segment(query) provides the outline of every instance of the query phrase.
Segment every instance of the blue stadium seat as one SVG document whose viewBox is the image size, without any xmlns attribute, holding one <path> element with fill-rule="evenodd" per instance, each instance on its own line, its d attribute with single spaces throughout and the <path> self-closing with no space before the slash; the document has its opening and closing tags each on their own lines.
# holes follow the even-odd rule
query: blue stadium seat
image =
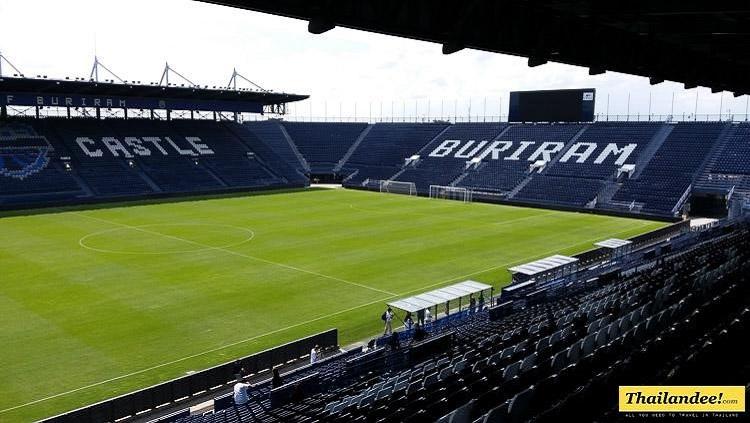
<svg viewBox="0 0 750 423">
<path fill-rule="evenodd" d="M 311 168 L 311 173 L 331 173 L 336 165 L 342 158 L 366 127 L 367 123 L 338 123 L 316 122 L 305 123 L 295 122 L 284 122 L 283 125 L 300 152 L 304 156 Z"/>
</svg>

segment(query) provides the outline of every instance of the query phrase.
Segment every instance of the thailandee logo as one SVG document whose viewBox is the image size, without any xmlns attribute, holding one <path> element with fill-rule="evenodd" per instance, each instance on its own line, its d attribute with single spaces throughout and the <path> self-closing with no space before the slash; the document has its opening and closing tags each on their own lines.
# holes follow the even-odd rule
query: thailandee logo
<svg viewBox="0 0 750 423">
<path fill-rule="evenodd" d="M 32 132 L 6 128 L 0 129 L 0 176 L 22 180 L 31 176 L 43 170 L 49 163 L 51 154 L 54 150 L 45 137 L 39 136 Z"/>
</svg>

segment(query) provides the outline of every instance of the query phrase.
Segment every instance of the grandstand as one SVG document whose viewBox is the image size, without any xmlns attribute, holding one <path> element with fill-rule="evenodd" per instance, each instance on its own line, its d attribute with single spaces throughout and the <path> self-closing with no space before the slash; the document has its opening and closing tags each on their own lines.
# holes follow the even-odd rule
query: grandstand
<svg viewBox="0 0 750 423">
<path fill-rule="evenodd" d="M 212 192 L 244 188 L 255 189 L 307 186 L 311 175 L 341 175 L 346 187 L 378 189 L 380 179 L 414 183 L 420 195 L 428 196 L 430 185 L 463 187 L 481 194 L 477 198 L 489 201 L 533 204 L 584 210 L 589 209 L 665 217 L 685 215 L 693 188 L 747 191 L 741 159 L 746 146 L 744 132 L 748 125 L 719 122 L 658 123 L 654 122 L 598 122 L 587 124 L 412 123 L 342 124 L 269 121 L 246 123 L 174 120 L 168 122 L 147 120 L 25 119 L 3 123 L 2 138 L 31 149 L 37 143 L 48 144 L 43 161 L 28 175 L 8 175 L 3 181 L 0 204 L 11 206 L 43 204 L 60 200 L 79 201 L 103 200 L 125 196 Z M 19 193 L 19 180 L 28 178 L 29 188 Z M 191 143 L 207 143 L 204 152 Z M 621 172 L 626 165 L 632 165 L 628 172 Z M 331 150 L 331 142 L 341 145 Z"/>
<path fill-rule="evenodd" d="M 289 119 L 286 107 L 309 96 L 266 90 L 235 71 L 226 87 L 200 87 L 166 65 L 159 84 L 123 81 L 95 59 L 91 78 L 27 78 L 0 54 L 0 227 L 6 236 L 0 247 L 0 363 L 0 421 L 60 423 L 244 423 L 307 422 L 416 423 L 627 422 L 643 415 L 622 413 L 618 386 L 718 386 L 750 391 L 750 364 L 745 343 L 750 332 L 750 124 L 746 121 L 687 118 L 609 120 L 609 116 L 561 120 L 550 116 L 593 116 L 596 89 L 533 91 L 541 99 L 570 93 L 575 107 L 541 101 L 523 114 L 518 91 L 511 94 L 508 117 L 452 119 Z M 551 60 L 588 67 L 593 76 L 610 70 L 645 75 L 653 86 L 667 79 L 748 95 L 745 25 L 750 8 L 740 5 L 733 11 L 699 3 L 614 5 L 559 1 L 501 6 L 484 0 L 456 5 L 395 1 L 330 2 L 206 1 L 306 20 L 309 32 L 319 34 L 341 26 L 440 43 L 445 55 L 467 48 L 522 55 L 533 68 Z M 744 401 L 725 414 L 701 416 L 729 420 L 746 418 Z M 99 80 L 99 66 L 117 80 Z M 239 80 L 252 84 L 251 90 L 236 87 Z"/>
</svg>

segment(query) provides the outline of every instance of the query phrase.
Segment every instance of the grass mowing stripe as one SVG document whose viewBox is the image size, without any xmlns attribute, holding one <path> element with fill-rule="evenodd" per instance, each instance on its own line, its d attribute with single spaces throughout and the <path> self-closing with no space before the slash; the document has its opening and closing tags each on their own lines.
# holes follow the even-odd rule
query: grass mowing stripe
<svg viewBox="0 0 750 423">
<path fill-rule="evenodd" d="M 78 392 L 98 386 L 151 371 L 188 360 L 235 346 L 278 333 L 338 315 L 342 314 L 383 301 L 387 301 L 390 298 L 386 298 L 373 301 L 369 303 L 356 306 L 334 313 L 322 316 L 269 332 L 234 342 L 209 350 L 201 352 L 147 368 L 101 381 L 67 391 L 45 397 L 23 404 L 0 410 L 0 414 L 46 401 L 63 396 Z"/>
<path fill-rule="evenodd" d="M 134 372 L 109 379 L 43 398 L 13 407 L 0 410 L 0 414 L 20 408 L 35 404 L 62 396 L 67 395 L 104 384 L 140 374 L 184 361 L 254 340 L 263 337 L 268 336 L 334 316 L 350 312 L 371 305 L 401 297 L 443 285 L 473 276 L 502 268 L 521 262 L 520 261 L 505 263 L 460 276 L 453 277 L 433 284 L 409 291 L 397 294 L 390 294 L 391 296 L 334 313 L 282 328 L 252 337 L 230 343 L 223 346 L 184 357 Z M 552 254 L 561 250 L 596 241 L 602 237 L 595 237 L 572 245 L 562 246 L 546 252 L 540 253 L 541 256 Z M 631 231 L 632 229 L 612 234 L 614 236 Z M 642 223 L 639 227 L 647 226 L 650 222 Z M 98 220 L 106 221 L 107 220 L 96 218 Z M 118 224 L 116 222 L 109 223 Z M 131 227 L 129 225 L 122 226 Z"/>
<path fill-rule="evenodd" d="M 75 210 L 108 221 L 98 223 L 93 219 L 48 211 L 0 218 L 0 230 L 6 235 L 0 249 L 0 336 L 5 345 L 0 351 L 0 362 L 7 364 L 0 388 L 0 421 L 10 423 L 32 421 L 130 392 L 334 327 L 339 328 L 341 345 L 361 341 L 383 329 L 379 318 L 384 302 L 465 279 L 475 279 L 500 288 L 510 281 L 504 267 L 561 251 L 569 255 L 592 247 L 590 243 L 627 230 L 630 237 L 665 225 L 632 219 L 484 204 L 469 204 L 347 190 L 322 191 L 139 205 L 131 207 L 105 206 L 93 211 Z M 158 236 L 129 229 L 92 239 L 91 246 L 102 249 L 140 251 L 183 250 L 200 244 L 216 251 L 164 255 L 102 254 L 80 248 L 78 239 L 95 230 L 116 227 L 112 221 L 157 231 Z M 216 224 L 251 228 L 260 235 L 250 244 L 221 251 L 214 248 L 241 237 L 236 233 L 221 231 Z M 380 289 L 382 293 L 316 275 L 312 271 Z M 210 224 L 213 228 L 171 226 L 176 222 Z M 350 204 L 372 213 L 355 213 Z M 279 263 L 305 270 L 283 269 Z"/>
<path fill-rule="evenodd" d="M 180 241 L 204 248 L 208 250 L 220 251 L 241 257 L 281 267 L 299 272 L 305 273 L 355 286 L 390 295 L 398 295 L 394 293 L 343 279 L 300 268 L 282 263 L 275 262 L 257 257 L 229 250 L 224 247 L 216 247 L 186 239 L 154 231 L 143 229 L 143 228 L 112 221 L 76 212 L 74 214 L 107 223 L 131 229 L 145 233 L 161 236 L 175 240 Z"/>
</svg>

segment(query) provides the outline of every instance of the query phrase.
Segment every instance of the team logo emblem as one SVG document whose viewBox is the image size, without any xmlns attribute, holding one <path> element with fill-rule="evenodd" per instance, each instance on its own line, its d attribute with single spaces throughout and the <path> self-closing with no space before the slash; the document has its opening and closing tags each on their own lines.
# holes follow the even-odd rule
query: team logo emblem
<svg viewBox="0 0 750 423">
<path fill-rule="evenodd" d="M 48 165 L 52 151 L 54 150 L 45 137 L 33 135 L 8 134 L 0 131 L 0 176 L 22 180 L 41 171 Z"/>
</svg>

